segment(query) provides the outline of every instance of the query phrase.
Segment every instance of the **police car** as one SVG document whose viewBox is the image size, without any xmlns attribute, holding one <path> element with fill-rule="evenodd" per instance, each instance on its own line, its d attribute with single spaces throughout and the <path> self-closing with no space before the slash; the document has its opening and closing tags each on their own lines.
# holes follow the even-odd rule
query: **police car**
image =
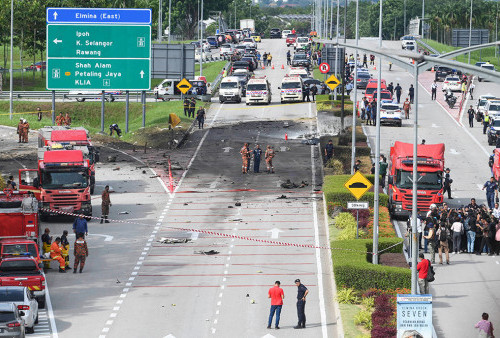
<svg viewBox="0 0 500 338">
<path fill-rule="evenodd" d="M 490 124 L 490 126 L 487 133 L 488 139 L 488 144 L 491 145 L 495 145 L 499 134 L 500 134 L 500 116 L 495 116 L 497 117 L 494 117 Z"/>
<path fill-rule="evenodd" d="M 402 126 L 403 114 L 402 110 L 397 103 L 392 102 L 382 101 L 380 109 L 380 124 L 392 124 L 396 125 L 400 127 Z"/>
</svg>

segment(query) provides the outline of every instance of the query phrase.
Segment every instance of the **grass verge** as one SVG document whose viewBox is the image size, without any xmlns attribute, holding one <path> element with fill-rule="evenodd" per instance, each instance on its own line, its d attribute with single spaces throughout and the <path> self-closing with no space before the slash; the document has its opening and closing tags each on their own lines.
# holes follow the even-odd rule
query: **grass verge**
<svg viewBox="0 0 500 338">
<path fill-rule="evenodd" d="M 495 58 L 495 47 L 488 47 L 490 48 L 485 48 L 479 51 L 475 51 L 471 53 L 471 64 L 482 61 L 483 63 L 487 61 L 494 65 L 499 69 L 500 65 L 499 57 Z M 424 42 L 442 54 L 450 52 L 456 50 L 460 49 L 460 48 L 440 43 L 434 40 L 426 39 L 425 38 Z M 461 62 L 468 63 L 468 54 L 464 54 L 452 59 Z"/>
</svg>

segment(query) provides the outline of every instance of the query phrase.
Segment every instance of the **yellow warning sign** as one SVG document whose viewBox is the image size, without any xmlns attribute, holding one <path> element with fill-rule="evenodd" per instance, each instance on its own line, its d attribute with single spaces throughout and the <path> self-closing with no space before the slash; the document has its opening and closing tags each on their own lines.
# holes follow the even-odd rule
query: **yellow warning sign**
<svg viewBox="0 0 500 338">
<path fill-rule="evenodd" d="M 176 127 L 181 121 L 179 117 L 174 113 L 170 113 L 169 116 L 169 123 L 170 123 L 172 127 Z"/>
<path fill-rule="evenodd" d="M 189 81 L 185 78 L 183 78 L 177 85 L 176 87 L 184 94 L 186 94 L 192 87 L 192 86 Z"/>
<path fill-rule="evenodd" d="M 372 183 L 358 171 L 344 184 L 344 185 L 346 189 L 350 191 L 353 196 L 358 200 L 372 187 Z"/>
<path fill-rule="evenodd" d="M 340 83 L 340 81 L 332 74 L 325 82 L 326 85 L 332 90 L 334 90 Z"/>
</svg>

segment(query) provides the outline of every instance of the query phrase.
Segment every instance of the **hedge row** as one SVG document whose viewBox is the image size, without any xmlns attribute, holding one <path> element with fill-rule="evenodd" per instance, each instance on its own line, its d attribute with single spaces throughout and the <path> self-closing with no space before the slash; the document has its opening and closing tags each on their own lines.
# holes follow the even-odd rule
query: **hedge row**
<svg viewBox="0 0 500 338">
<path fill-rule="evenodd" d="M 324 177 L 323 189 L 326 199 L 327 204 L 339 205 L 345 208 L 347 207 L 347 202 L 355 200 L 351 193 L 344 187 L 345 182 L 352 176 L 350 175 L 329 175 Z M 370 191 L 361 196 L 360 201 L 367 201 L 372 208 L 373 206 L 374 196 L 374 192 Z M 388 203 L 388 195 L 379 192 L 379 206 L 386 206 Z M 365 177 L 374 185 L 374 175 L 366 175 Z"/>
<path fill-rule="evenodd" d="M 351 287 L 357 290 L 362 291 L 372 288 L 386 290 L 400 288 L 411 288 L 411 273 L 410 269 L 378 265 L 371 264 L 372 256 L 369 252 L 372 252 L 373 241 L 370 239 L 359 239 L 357 240 L 336 240 L 332 241 L 332 256 L 335 279 L 337 287 Z M 401 241 L 399 238 L 390 239 L 379 239 L 379 250 L 382 250 Z M 398 253 L 402 253 L 402 243 L 393 247 L 385 252 Z"/>
</svg>

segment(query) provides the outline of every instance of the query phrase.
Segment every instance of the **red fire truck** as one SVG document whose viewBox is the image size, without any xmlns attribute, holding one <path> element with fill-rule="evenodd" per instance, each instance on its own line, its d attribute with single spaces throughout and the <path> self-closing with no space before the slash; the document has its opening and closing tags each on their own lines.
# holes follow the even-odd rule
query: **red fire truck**
<svg viewBox="0 0 500 338">
<path fill-rule="evenodd" d="M 95 163 L 99 161 L 99 150 L 92 144 L 89 133 L 85 128 L 81 127 L 74 128 L 59 126 L 50 126 L 39 129 L 38 148 L 38 158 L 39 160 L 43 159 L 44 152 L 48 150 L 81 150 L 85 159 L 89 161 L 90 179 L 90 193 L 93 194 L 95 185 Z"/>
<path fill-rule="evenodd" d="M 413 183 L 413 144 L 396 141 L 390 152 L 390 164 L 388 176 L 389 209 L 392 215 L 397 216 L 408 216 L 412 213 Z M 417 173 L 418 177 L 417 186 L 417 205 L 418 211 L 422 213 L 428 211 L 431 204 L 435 204 L 438 206 L 443 203 L 443 189 L 444 155 L 445 148 L 444 144 L 435 144 L 431 145 L 418 145 L 417 150 Z"/>
<path fill-rule="evenodd" d="M 92 215 L 92 210 L 90 190 L 90 179 L 89 160 L 85 159 L 81 150 L 60 150 L 56 151 L 45 151 L 42 159 L 38 160 L 38 169 L 23 169 L 19 170 L 19 190 L 24 191 L 33 191 L 40 204 L 40 214 L 42 219 L 52 215 L 58 215 L 57 211 L 72 213 L 79 213 L 90 216 Z"/>
<path fill-rule="evenodd" d="M 39 231 L 38 210 L 38 202 L 32 195 L 27 192 L 14 191 L 5 189 L 7 190 L 0 191 L 0 238 L 24 238 L 36 241 L 38 240 Z"/>
</svg>

